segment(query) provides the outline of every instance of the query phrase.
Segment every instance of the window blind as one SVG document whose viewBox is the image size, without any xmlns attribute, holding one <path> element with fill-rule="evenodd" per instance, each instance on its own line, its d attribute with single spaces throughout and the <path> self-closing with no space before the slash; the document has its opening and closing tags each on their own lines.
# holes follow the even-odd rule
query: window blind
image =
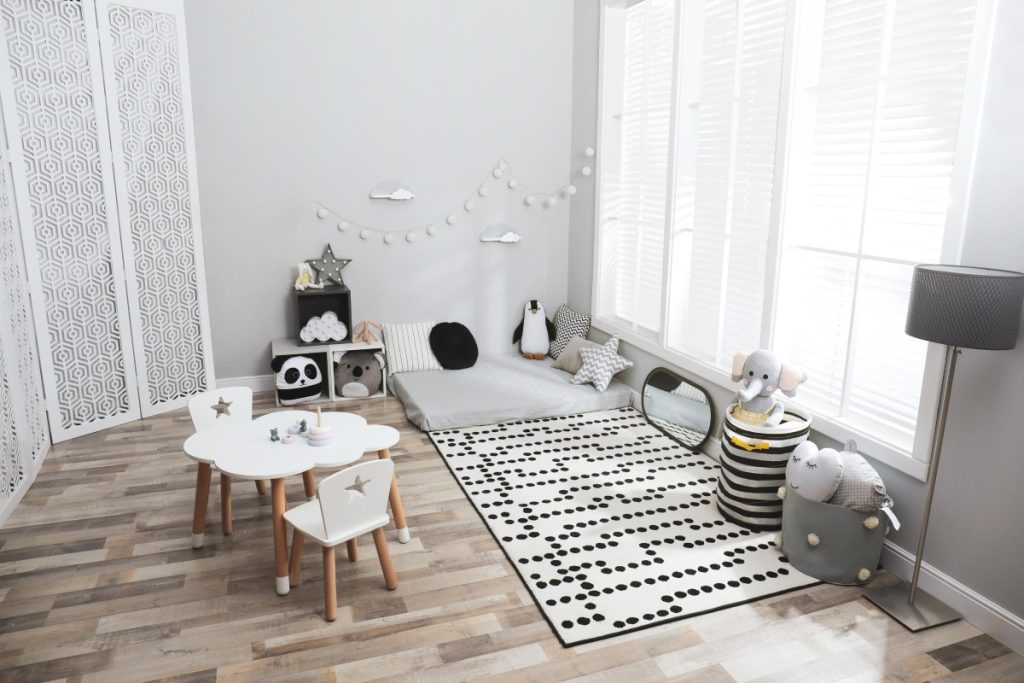
<svg viewBox="0 0 1024 683">
<path fill-rule="evenodd" d="M 684 92 L 677 136 L 675 204 L 668 337 L 669 346 L 710 363 L 727 369 L 736 350 L 757 348 L 760 342 L 767 244 L 769 240 L 786 16 L 787 0 L 707 0 L 685 4 L 682 71 L 700 83 L 689 98 Z"/>
<path fill-rule="evenodd" d="M 795 112 L 791 171 L 784 223 L 784 244 L 775 330 L 776 348 L 803 365 L 814 379 L 801 388 L 800 400 L 811 407 L 908 450 L 913 443 L 926 357 L 926 344 L 905 335 L 903 329 L 913 264 L 938 261 L 944 237 L 958 127 L 974 21 L 975 0 L 829 0 L 804 30 L 817 39 L 802 43 L 797 61 L 816 65 L 798 85 L 804 105 Z"/>
<path fill-rule="evenodd" d="M 619 34 L 611 39 L 621 42 L 618 63 L 607 62 L 616 78 L 605 80 L 608 101 L 614 102 L 610 117 L 605 120 L 607 145 L 601 180 L 601 266 L 603 278 L 599 303 L 603 315 L 614 317 L 650 331 L 660 331 L 670 127 L 674 54 L 675 0 L 643 0 L 625 7 L 608 9 L 617 14 L 606 26 Z"/>
</svg>

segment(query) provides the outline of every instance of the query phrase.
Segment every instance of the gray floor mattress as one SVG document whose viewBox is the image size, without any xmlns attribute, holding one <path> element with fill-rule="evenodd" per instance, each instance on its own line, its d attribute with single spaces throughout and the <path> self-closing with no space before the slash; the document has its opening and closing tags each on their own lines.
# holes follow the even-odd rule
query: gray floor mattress
<svg viewBox="0 0 1024 683">
<path fill-rule="evenodd" d="M 631 389 L 614 380 L 605 392 L 598 392 L 591 384 L 577 385 L 571 383 L 572 374 L 553 367 L 551 358 L 537 361 L 510 354 L 479 359 L 476 365 L 469 369 L 397 373 L 389 378 L 389 389 L 403 402 L 408 419 L 425 431 L 433 431 L 492 424 L 522 419 L 559 416 L 624 407 L 631 403 Z"/>
</svg>

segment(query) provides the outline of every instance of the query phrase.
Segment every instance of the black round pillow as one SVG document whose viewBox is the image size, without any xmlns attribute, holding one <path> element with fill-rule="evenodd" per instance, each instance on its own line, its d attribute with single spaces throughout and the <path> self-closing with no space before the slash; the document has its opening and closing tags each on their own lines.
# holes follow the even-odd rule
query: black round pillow
<svg viewBox="0 0 1024 683">
<path fill-rule="evenodd" d="M 429 334 L 429 343 L 431 350 L 443 369 L 463 369 L 471 367 L 476 363 L 479 354 L 477 345 L 471 332 L 467 327 L 457 322 L 444 322 L 434 325 Z"/>
</svg>

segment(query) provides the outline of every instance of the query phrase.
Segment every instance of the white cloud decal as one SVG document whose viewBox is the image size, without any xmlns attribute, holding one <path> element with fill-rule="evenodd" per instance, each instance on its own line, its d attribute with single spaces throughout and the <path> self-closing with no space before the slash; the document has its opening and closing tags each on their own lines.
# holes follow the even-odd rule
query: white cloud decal
<svg viewBox="0 0 1024 683">
<path fill-rule="evenodd" d="M 416 196 L 409 187 L 404 183 L 398 180 L 388 180 L 379 182 L 371 191 L 369 195 L 371 199 L 408 200 Z"/>
</svg>

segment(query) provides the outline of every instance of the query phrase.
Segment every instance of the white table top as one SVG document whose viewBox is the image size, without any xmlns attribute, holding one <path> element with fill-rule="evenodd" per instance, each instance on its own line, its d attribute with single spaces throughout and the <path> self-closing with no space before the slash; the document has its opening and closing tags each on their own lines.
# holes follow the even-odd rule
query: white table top
<svg viewBox="0 0 1024 683">
<path fill-rule="evenodd" d="M 217 470 L 239 479 L 275 479 L 294 475 L 316 468 L 337 468 L 356 461 L 366 452 L 389 448 L 398 442 L 398 432 L 394 428 L 380 425 L 367 425 L 365 419 L 353 413 L 341 412 L 323 412 L 323 423 L 330 426 L 335 439 L 329 446 L 311 447 L 304 436 L 295 436 L 292 443 L 270 440 L 270 429 L 276 427 L 281 437 L 287 435 L 287 428 L 300 419 L 306 419 L 309 425 L 316 425 L 316 414 L 310 411 L 286 410 L 264 415 L 251 421 L 241 420 L 228 420 L 192 435 L 184 442 L 184 451 L 193 460 L 212 464 Z"/>
</svg>

